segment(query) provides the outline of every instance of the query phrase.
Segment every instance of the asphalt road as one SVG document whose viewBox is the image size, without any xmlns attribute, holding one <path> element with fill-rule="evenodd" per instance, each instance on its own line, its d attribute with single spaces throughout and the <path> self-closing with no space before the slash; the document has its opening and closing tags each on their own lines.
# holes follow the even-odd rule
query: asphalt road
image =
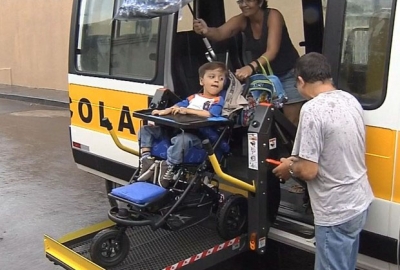
<svg viewBox="0 0 400 270">
<path fill-rule="evenodd" d="M 69 123 L 69 111 L 64 109 L 27 103 L 18 101 L 0 99 L 0 147 L 1 151 L 0 168 L 0 269 L 15 270 L 27 269 L 34 270 L 60 269 L 45 258 L 43 244 L 43 235 L 47 234 L 56 239 L 68 233 L 107 219 L 108 203 L 104 189 L 104 181 L 76 168 L 71 155 L 68 127 Z M 213 269 L 283 269 L 287 270 L 302 269 L 312 269 L 313 256 L 270 241 L 267 255 L 263 258 L 259 258 L 246 254 L 229 262 L 213 267 Z"/>
<path fill-rule="evenodd" d="M 69 144 L 68 126 L 69 122 L 69 111 L 56 108 L 36 105 L 17 101 L 5 100 L 0 99 L 0 147 L 1 151 L 0 170 L 0 269 L 20 269 L 44 270 L 57 268 L 44 257 L 43 237 L 45 233 L 57 239 L 67 233 L 107 219 L 106 212 L 108 208 L 103 181 L 77 169 L 73 161 Z"/>
</svg>

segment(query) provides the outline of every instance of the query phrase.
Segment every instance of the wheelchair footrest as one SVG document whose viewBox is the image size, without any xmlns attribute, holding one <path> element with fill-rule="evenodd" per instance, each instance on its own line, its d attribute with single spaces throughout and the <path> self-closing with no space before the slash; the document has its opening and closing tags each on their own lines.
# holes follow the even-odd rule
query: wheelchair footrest
<svg viewBox="0 0 400 270">
<path fill-rule="evenodd" d="M 130 201 L 135 204 L 140 204 L 144 205 L 148 203 L 152 202 L 158 198 L 162 197 L 168 190 L 164 188 L 150 183 L 144 182 L 137 182 L 132 184 L 116 188 L 112 190 L 111 195 Z"/>
</svg>

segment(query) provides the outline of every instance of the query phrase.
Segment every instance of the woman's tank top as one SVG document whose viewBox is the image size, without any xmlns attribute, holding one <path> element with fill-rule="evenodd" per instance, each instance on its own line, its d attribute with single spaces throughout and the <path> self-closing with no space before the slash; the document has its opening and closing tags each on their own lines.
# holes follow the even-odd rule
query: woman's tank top
<svg viewBox="0 0 400 270">
<path fill-rule="evenodd" d="M 282 36 L 280 48 L 274 60 L 270 62 L 273 71 L 275 75 L 281 75 L 285 74 L 295 67 L 296 60 L 300 57 L 297 51 L 294 47 L 290 39 L 286 25 L 283 25 L 282 32 Z M 265 9 L 262 27 L 262 31 L 261 35 L 259 39 L 255 39 L 251 28 L 250 19 L 246 17 L 246 27 L 244 31 L 245 39 L 245 49 L 246 53 L 251 55 L 251 60 L 250 62 L 255 60 L 259 57 L 266 52 L 268 35 L 268 28 L 267 23 L 270 9 Z"/>
</svg>

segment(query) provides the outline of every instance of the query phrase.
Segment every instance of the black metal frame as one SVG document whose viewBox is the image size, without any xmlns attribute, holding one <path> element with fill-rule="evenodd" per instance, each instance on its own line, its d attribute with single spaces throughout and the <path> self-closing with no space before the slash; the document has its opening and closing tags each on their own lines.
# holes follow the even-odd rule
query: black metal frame
<svg viewBox="0 0 400 270">
<path fill-rule="evenodd" d="M 340 59 L 342 47 L 341 42 L 343 36 L 344 30 L 343 21 L 344 21 L 346 6 L 346 0 L 332 0 L 328 1 L 326 18 L 325 23 L 325 33 L 323 43 L 323 54 L 326 56 L 332 67 L 332 75 L 334 82 L 338 82 L 340 65 Z"/>
<path fill-rule="evenodd" d="M 188 194 L 194 188 L 199 187 L 199 180 L 206 171 L 208 160 L 204 160 L 201 164 L 195 165 L 196 171 L 189 181 L 183 192 L 178 192 L 173 189 L 167 192 L 165 195 L 158 198 L 154 201 L 144 205 L 135 204 L 112 194 L 107 194 L 110 198 L 127 203 L 139 209 L 138 211 L 132 209 L 128 210 L 115 207 L 109 210 L 108 215 L 109 219 L 119 225 L 126 226 L 144 226 L 149 225 L 154 230 L 164 226 L 167 222 L 167 218 L 175 211 L 175 212 L 182 208 L 194 207 L 191 205 L 182 205 Z M 152 121 L 156 124 L 172 127 L 184 130 L 187 129 L 197 129 L 201 127 L 220 125 L 226 125 L 218 140 L 214 143 L 213 148 L 217 146 L 229 128 L 230 121 L 227 119 L 224 121 L 211 121 L 206 118 L 189 115 L 180 115 L 165 117 L 167 116 L 155 116 L 151 114 L 153 108 L 134 112 L 132 116 L 148 121 Z M 209 214 L 211 215 L 215 203 L 219 202 L 219 188 L 213 189 L 206 185 L 202 185 L 199 191 L 208 195 L 209 199 L 201 202 L 202 207 L 209 205 L 210 209 Z M 153 107 L 156 108 L 159 106 L 165 107 L 171 95 L 169 90 L 159 90 L 156 94 L 156 99 L 152 100 Z M 160 203 L 166 206 L 155 213 L 147 212 L 147 208 Z M 108 130 L 112 130 L 112 125 L 109 120 L 104 119 L 104 125 Z M 180 198 L 172 205 L 168 204 L 177 196 Z M 138 218 L 133 219 L 130 214 L 136 214 Z M 186 117 L 179 122 L 179 116 Z M 181 168 L 188 167 L 184 163 Z M 199 205 L 194 205 L 195 208 L 199 208 Z M 203 219 L 194 224 L 205 220 Z M 177 96 L 171 96 L 174 98 Z"/>
<path fill-rule="evenodd" d="M 324 31 L 324 26 L 323 9 L 321 0 L 302 0 L 302 5 L 303 11 L 310 9 L 317 12 L 319 18 L 313 22 L 307 21 L 303 17 L 304 37 L 304 42 L 301 42 L 300 45 L 305 47 L 305 53 L 313 52 L 317 52 L 321 53 L 322 51 Z"/>
<path fill-rule="evenodd" d="M 186 210 L 189 208 L 199 208 L 199 206 L 192 203 L 186 204 L 184 202 L 188 195 L 196 186 L 197 182 L 202 175 L 202 168 L 205 164 L 201 164 L 198 168 L 196 173 L 192 176 L 183 192 L 172 190 L 169 191 L 164 195 L 152 202 L 144 205 L 135 204 L 129 201 L 110 194 L 108 196 L 116 200 L 127 203 L 135 208 L 130 209 L 114 207 L 108 211 L 108 218 L 118 225 L 131 227 L 136 226 L 145 226 L 149 225 L 154 231 L 162 227 L 168 230 L 168 227 L 164 226 L 172 213 L 177 213 L 181 210 Z M 205 185 L 203 185 L 200 192 L 208 195 L 201 198 L 206 200 L 201 202 L 201 207 L 208 207 L 211 216 L 213 206 L 219 199 L 218 189 L 217 191 Z M 147 212 L 147 208 L 159 203 L 165 203 L 165 205 L 155 212 Z M 184 224 L 179 229 L 189 226 L 192 226 L 201 222 L 210 216 L 206 216 L 207 217 L 201 219 L 195 218 L 196 222 L 192 223 Z M 137 215 L 137 218 L 132 218 L 131 214 Z M 197 211 L 194 211 L 194 216 L 196 216 Z M 174 202 L 176 197 L 180 198 Z"/>
<path fill-rule="evenodd" d="M 266 162 L 266 158 L 278 159 L 278 143 L 289 141 L 289 147 L 291 148 L 291 140 L 293 140 L 296 134 L 296 128 L 280 111 L 269 104 L 260 104 L 255 111 L 254 117 L 250 124 L 248 132 L 248 139 L 249 143 L 253 144 L 256 150 L 255 154 L 258 158 L 257 163 L 257 168 L 248 168 L 248 180 L 255 181 L 256 191 L 254 194 L 249 193 L 248 200 L 248 233 L 250 244 L 250 249 L 254 250 L 261 254 L 265 253 L 266 247 L 266 243 L 269 230 L 277 214 L 280 198 L 280 181 L 272 173 L 272 166 Z M 249 158 L 249 164 L 252 162 L 250 153 Z M 252 151 L 250 144 L 248 152 Z"/>
</svg>

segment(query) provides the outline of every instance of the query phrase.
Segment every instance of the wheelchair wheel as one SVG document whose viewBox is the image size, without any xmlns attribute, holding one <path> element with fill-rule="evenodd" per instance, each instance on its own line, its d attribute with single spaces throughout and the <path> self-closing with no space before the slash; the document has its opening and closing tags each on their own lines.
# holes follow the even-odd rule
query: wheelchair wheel
<svg viewBox="0 0 400 270">
<path fill-rule="evenodd" d="M 129 252 L 130 244 L 128 236 L 124 232 L 121 236 L 120 241 L 116 240 L 117 236 L 121 233 L 118 229 L 108 229 L 98 232 L 92 241 L 90 249 L 90 253 L 92 261 L 101 266 L 105 268 L 115 266 L 122 262 L 125 259 Z"/>
<path fill-rule="evenodd" d="M 239 194 L 235 194 L 229 196 L 220 206 L 217 213 L 217 229 L 218 233 L 223 239 L 228 240 L 232 239 L 244 233 L 247 229 L 247 216 L 248 210 L 247 199 L 243 196 Z"/>
</svg>

